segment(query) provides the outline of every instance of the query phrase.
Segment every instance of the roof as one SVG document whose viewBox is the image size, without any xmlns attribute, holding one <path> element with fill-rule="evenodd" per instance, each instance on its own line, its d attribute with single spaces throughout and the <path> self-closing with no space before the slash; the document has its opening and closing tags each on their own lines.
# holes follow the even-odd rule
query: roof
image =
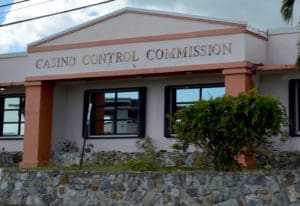
<svg viewBox="0 0 300 206">
<path fill-rule="evenodd" d="M 25 52 L 16 52 L 14 53 L 0 54 L 0 59 L 14 58 L 21 57 L 26 57 L 27 55 L 27 53 Z"/>
<path fill-rule="evenodd" d="M 288 27 L 275 28 L 269 29 L 267 30 L 267 34 L 270 35 L 286 34 L 295 33 L 300 33 L 300 25 L 296 25 L 298 26 Z"/>
</svg>

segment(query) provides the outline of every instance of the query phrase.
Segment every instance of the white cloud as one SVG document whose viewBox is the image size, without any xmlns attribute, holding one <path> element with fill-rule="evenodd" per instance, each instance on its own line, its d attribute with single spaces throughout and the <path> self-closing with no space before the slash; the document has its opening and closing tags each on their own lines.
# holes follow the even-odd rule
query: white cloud
<svg viewBox="0 0 300 206">
<path fill-rule="evenodd" d="M 266 1 L 258 0 L 189 0 L 153 0 L 149 1 L 145 0 L 131 0 L 127 2 L 131 5 L 146 8 L 164 10 L 197 15 L 205 17 L 215 18 L 227 20 L 241 21 L 247 23 L 251 26 L 263 30 L 269 28 L 287 26 L 282 20 L 280 12 L 281 0 L 264 0 Z M 300 2 L 296 0 L 295 17 L 294 26 L 300 20 L 299 16 L 300 10 Z"/>
<path fill-rule="evenodd" d="M 0 27 L 0 53 L 3 53 L 19 51 L 24 51 L 28 43 L 35 41 L 44 37 L 61 31 L 84 22 L 88 20 L 110 12 L 116 9 L 124 7 L 125 4 L 123 0 L 117 0 L 110 3 L 97 6 L 61 15 L 54 16 L 37 20 L 27 22 L 4 27 Z M 86 1 L 78 0 L 40 0 L 38 1 L 30 1 L 27 3 L 13 5 L 4 20 L 3 24 L 19 20 L 24 17 L 34 17 L 57 12 L 83 6 L 90 4 L 98 3 L 100 0 L 84 0 Z M 40 3 L 41 2 L 45 2 L 36 6 L 27 7 L 34 4 Z M 27 8 L 19 9 L 26 6 Z"/>
</svg>

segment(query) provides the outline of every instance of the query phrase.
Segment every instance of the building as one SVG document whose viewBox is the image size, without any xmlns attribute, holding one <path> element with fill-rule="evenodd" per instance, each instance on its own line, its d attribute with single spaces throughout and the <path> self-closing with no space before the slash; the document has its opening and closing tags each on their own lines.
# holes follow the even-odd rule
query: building
<svg viewBox="0 0 300 206">
<path fill-rule="evenodd" d="M 299 105 L 300 89 L 300 73 L 296 71 L 294 63 L 297 56 L 297 44 L 300 30 L 294 27 L 289 30 L 275 30 L 264 33 L 248 27 L 246 24 L 205 18 L 182 14 L 125 8 L 115 12 L 28 45 L 28 53 L 3 55 L 0 59 L 0 85 L 2 89 L 0 99 L 0 146 L 7 151 L 24 151 L 22 166 L 34 166 L 47 164 L 51 158 L 51 151 L 56 149 L 59 143 L 67 140 L 82 144 L 84 135 L 88 136 L 88 141 L 93 144 L 96 150 L 117 150 L 130 152 L 137 151 L 135 143 L 138 138 L 148 136 L 152 138 L 157 149 L 169 150 L 174 141 L 167 114 L 171 114 L 179 108 L 193 103 L 193 101 L 222 95 L 234 95 L 256 87 L 261 94 L 271 94 L 279 98 L 287 108 L 291 119 L 290 133 L 293 137 L 283 145 L 278 145 L 283 150 L 300 150 L 300 144 L 300 109 Z M 85 130 L 89 105 L 91 105 L 90 128 Z"/>
</svg>

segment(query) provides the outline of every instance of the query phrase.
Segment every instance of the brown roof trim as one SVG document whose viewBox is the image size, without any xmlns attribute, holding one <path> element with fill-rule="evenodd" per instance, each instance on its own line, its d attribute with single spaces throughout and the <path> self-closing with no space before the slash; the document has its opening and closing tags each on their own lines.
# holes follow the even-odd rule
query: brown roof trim
<svg viewBox="0 0 300 206">
<path fill-rule="evenodd" d="M 172 40 L 189 38 L 204 37 L 210 36 L 227 35 L 233 34 L 246 33 L 265 40 L 267 39 L 255 33 L 247 31 L 245 27 L 238 27 L 236 28 L 230 28 L 213 30 L 199 31 L 194 32 L 180 33 L 160 35 L 147 36 L 143 37 L 138 37 L 119 39 L 107 40 L 88 42 L 70 44 L 66 44 L 49 46 L 28 46 L 28 52 L 30 53 L 61 50 L 75 49 L 92 47 L 101 46 L 111 45 L 124 44 L 132 43 L 147 42 L 157 41 Z"/>
<path fill-rule="evenodd" d="M 259 34 L 252 31 L 246 30 L 245 33 L 257 38 L 263 40 L 267 40 L 269 39 L 265 36 Z"/>
<path fill-rule="evenodd" d="M 287 64 L 285 65 L 270 65 L 258 66 L 256 69 L 256 70 L 261 71 L 271 71 L 286 70 L 296 70 L 296 65 L 294 64 Z"/>
<path fill-rule="evenodd" d="M 20 82 L 22 81 L 18 82 L 0 82 L 0 87 L 7 87 L 20 86 L 24 86 L 25 84 L 25 82 Z"/>
<path fill-rule="evenodd" d="M 128 10 L 126 11 L 129 13 L 138 14 L 154 16 L 157 16 L 170 18 L 184 20 L 200 22 L 206 23 L 223 25 L 228 26 L 237 26 L 246 27 L 246 24 L 241 23 L 237 23 L 225 21 L 209 19 L 198 17 L 200 18 L 195 17 L 181 16 L 174 15 L 167 13 L 159 13 L 142 11 Z"/>
</svg>

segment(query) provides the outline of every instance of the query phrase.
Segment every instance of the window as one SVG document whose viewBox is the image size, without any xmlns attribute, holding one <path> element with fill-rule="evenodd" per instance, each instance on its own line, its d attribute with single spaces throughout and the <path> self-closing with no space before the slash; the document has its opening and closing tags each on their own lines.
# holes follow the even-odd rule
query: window
<svg viewBox="0 0 300 206">
<path fill-rule="evenodd" d="M 19 137 L 24 135 L 24 126 L 25 122 L 24 115 L 24 106 L 25 100 L 24 95 L 11 95 L 7 96 L 0 96 L 0 125 L 1 123 L 0 132 L 1 139 L 15 139 L 17 135 L 19 139 L 23 137 Z"/>
<path fill-rule="evenodd" d="M 202 100 L 206 100 L 212 98 L 223 96 L 225 93 L 225 89 L 223 84 L 215 84 L 213 85 L 193 85 L 171 86 L 167 86 L 165 90 L 165 98 L 166 102 L 165 107 L 165 135 L 166 137 L 170 137 L 174 136 L 174 133 L 172 129 L 172 124 L 167 117 L 169 115 L 174 115 L 176 111 L 184 107 L 194 104 L 195 101 Z"/>
<path fill-rule="evenodd" d="M 289 109 L 290 127 L 290 135 L 293 136 L 300 136 L 300 80 L 290 80 L 289 83 Z"/>
<path fill-rule="evenodd" d="M 86 122 L 88 106 L 91 102 L 92 105 L 90 120 L 90 125 L 86 135 L 89 138 L 107 138 L 138 137 L 144 137 L 145 113 L 145 88 L 138 88 L 136 89 L 129 89 L 107 90 L 99 90 L 87 91 L 85 95 L 85 109 L 84 122 Z M 85 128 L 82 130 L 85 131 Z"/>
</svg>

